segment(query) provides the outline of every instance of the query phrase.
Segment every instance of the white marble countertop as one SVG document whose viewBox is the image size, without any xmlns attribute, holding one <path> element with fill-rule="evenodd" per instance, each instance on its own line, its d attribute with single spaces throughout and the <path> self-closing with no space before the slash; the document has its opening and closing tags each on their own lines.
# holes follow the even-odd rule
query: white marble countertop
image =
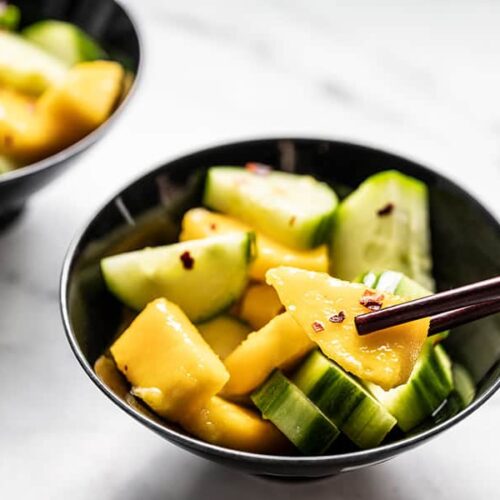
<svg viewBox="0 0 500 500">
<path fill-rule="evenodd" d="M 500 394 L 493 398 L 480 411 L 435 440 L 388 463 L 313 484 L 280 484 L 244 475 L 200 459 L 170 445 L 120 411 L 93 386 L 75 360 L 65 340 L 58 309 L 58 281 L 62 260 L 71 238 L 101 203 L 129 180 L 166 159 L 216 143 L 260 136 L 296 135 L 341 138 L 382 147 L 419 160 L 465 185 L 500 217 L 500 108 L 498 104 L 500 30 L 500 3 L 489 1 L 424 1 L 400 2 L 275 0 L 190 2 L 177 0 L 129 0 L 144 35 L 146 56 L 143 78 L 137 95 L 114 129 L 65 174 L 33 199 L 23 217 L 0 237 L 0 492 L 1 499 L 181 499 L 328 498 L 385 500 L 499 498 L 498 462 Z"/>
</svg>

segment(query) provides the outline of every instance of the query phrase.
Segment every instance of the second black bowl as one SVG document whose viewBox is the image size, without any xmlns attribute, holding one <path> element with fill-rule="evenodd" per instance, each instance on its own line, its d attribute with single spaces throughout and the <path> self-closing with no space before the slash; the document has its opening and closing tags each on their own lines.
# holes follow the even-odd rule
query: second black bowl
<svg viewBox="0 0 500 500">
<path fill-rule="evenodd" d="M 124 107 L 136 85 L 141 61 L 141 47 L 137 28 L 129 14 L 115 0 L 57 0 L 49 2 L 34 2 L 30 0 L 17 0 L 13 3 L 20 7 L 22 18 L 22 27 L 43 19 L 56 19 L 74 23 L 96 39 L 112 58 L 119 61 L 135 74 L 134 83 L 125 98 L 107 121 L 91 133 L 76 143 L 53 155 L 30 165 L 0 175 L 0 228 L 8 222 L 20 212 L 29 197 L 48 183 L 68 167 L 73 159 L 102 137 Z"/>
<path fill-rule="evenodd" d="M 106 289 L 100 273 L 99 262 L 102 257 L 151 245 L 173 242 L 178 236 L 180 220 L 184 211 L 201 203 L 201 191 L 205 170 L 212 165 L 243 165 L 250 161 L 266 163 L 286 170 L 310 174 L 331 184 L 340 195 L 345 194 L 367 177 L 381 170 L 396 169 L 423 180 L 429 188 L 434 267 L 434 274 L 440 290 L 500 274 L 500 225 L 479 203 L 463 190 L 442 176 L 408 160 L 382 151 L 346 143 L 322 140 L 290 139 L 269 139 L 232 144 L 201 151 L 166 164 L 145 175 L 121 191 L 95 215 L 70 248 L 65 261 L 61 281 L 61 310 L 68 339 L 78 360 L 92 381 L 120 408 L 165 439 L 206 458 L 252 473 L 297 477 L 319 477 L 382 462 L 425 442 L 454 425 L 480 407 L 500 387 L 500 317 L 493 317 L 453 331 L 445 345 L 452 358 L 466 366 L 473 375 L 478 387 L 476 399 L 463 411 L 444 422 L 429 429 L 373 449 L 315 457 L 285 456 L 272 456 L 247 453 L 212 445 L 192 437 L 175 427 L 154 417 L 142 407 L 102 382 L 93 371 L 94 362 L 110 344 L 121 318 L 121 305 Z"/>
</svg>

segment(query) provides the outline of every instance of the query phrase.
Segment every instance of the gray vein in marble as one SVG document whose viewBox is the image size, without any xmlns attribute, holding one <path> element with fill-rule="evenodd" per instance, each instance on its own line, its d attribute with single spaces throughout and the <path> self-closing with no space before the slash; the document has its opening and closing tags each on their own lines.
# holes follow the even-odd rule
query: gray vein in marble
<svg viewBox="0 0 500 500">
<path fill-rule="evenodd" d="M 163 7 L 157 10 L 158 15 L 155 17 L 155 21 L 169 27 L 179 29 L 194 36 L 219 42 L 229 42 L 232 48 L 237 47 L 242 48 L 261 60 L 267 60 L 272 58 L 271 48 L 268 43 L 262 40 L 256 40 L 249 37 L 242 36 L 242 31 L 236 30 L 231 26 L 225 24 L 215 23 L 212 19 L 208 22 L 190 13 L 168 10 Z"/>
<path fill-rule="evenodd" d="M 12 289 L 18 289 L 35 298 L 39 298 L 49 302 L 58 301 L 59 293 L 58 287 L 41 286 L 32 280 L 26 278 L 19 272 L 11 269 L 9 270 L 4 270 L 0 271 L 0 294 L 8 295 Z M 11 290 L 7 290 L 8 286 Z"/>
<path fill-rule="evenodd" d="M 357 111 L 365 112 L 375 118 L 399 124 L 408 119 L 408 115 L 393 109 L 380 103 L 370 105 L 345 84 L 331 79 L 318 82 L 308 76 L 306 72 L 297 67 L 293 68 L 284 64 L 280 64 L 275 58 L 271 57 L 272 52 L 270 46 L 262 41 L 254 40 L 237 34 L 233 27 L 225 25 L 215 25 L 215 23 L 205 23 L 194 16 L 160 9 L 164 19 L 156 19 L 165 24 L 165 19 L 172 26 L 188 32 L 196 36 L 218 41 L 232 42 L 232 48 L 237 47 L 248 51 L 265 63 L 269 64 L 272 68 L 293 78 L 298 81 L 305 82 L 313 88 L 319 88 L 322 94 L 334 99 L 338 103 L 345 105 L 356 107 Z"/>
<path fill-rule="evenodd" d="M 353 104 L 355 105 L 359 98 L 348 85 L 335 80 L 329 79 L 330 80 L 319 81 L 317 85 L 328 97 L 332 98 L 338 102 L 351 105 Z"/>
<path fill-rule="evenodd" d="M 244 29 L 236 30 L 233 25 L 200 18 L 190 13 L 174 12 L 161 8 L 158 12 L 162 14 L 172 27 L 180 28 L 199 37 L 231 43 L 231 47 L 245 50 L 273 69 L 305 83 L 311 87 L 320 87 L 322 94 L 331 98 L 341 105 L 350 106 L 357 112 L 363 114 L 376 121 L 384 121 L 396 126 L 403 124 L 435 141 L 453 141 L 446 136 L 418 123 L 413 116 L 404 109 L 395 109 L 393 105 L 372 96 L 367 100 L 361 88 L 354 91 L 351 84 L 341 82 L 331 77 L 318 81 L 296 61 L 291 65 L 276 58 L 273 53 L 272 45 L 265 41 L 253 38 Z M 413 92 L 425 96 L 429 105 L 434 102 L 452 113 L 462 115 L 465 123 L 476 122 L 478 129 L 482 129 L 486 134 L 490 134 L 490 123 L 477 117 L 466 101 L 461 101 L 452 97 L 446 92 L 440 91 L 438 83 L 429 71 L 409 60 L 405 60 L 393 53 L 370 50 L 381 70 L 380 80 L 392 75 L 393 84 L 407 88 L 409 84 Z M 305 9 L 296 4 L 274 0 L 270 3 L 279 13 L 313 29 L 331 37 L 336 32 L 327 17 L 314 14 L 314 9 Z"/>
<path fill-rule="evenodd" d="M 387 123 L 389 122 L 395 125 L 409 122 L 409 115 L 403 111 L 399 111 L 390 106 L 387 106 L 373 99 L 369 100 L 365 99 L 362 95 L 357 93 L 347 85 L 331 79 L 316 82 L 315 86 L 321 91 L 322 95 L 334 100 L 337 103 L 348 106 L 374 119 Z M 416 124 L 411 125 L 416 127 Z"/>
<path fill-rule="evenodd" d="M 434 99 L 438 97 L 437 87 L 437 83 L 435 78 L 430 71 L 423 68 L 417 65 L 412 61 L 407 59 L 402 58 L 396 54 L 385 51 L 377 57 L 377 63 L 381 69 L 387 73 L 392 74 L 395 79 L 406 84 L 411 85 L 412 89 L 427 96 Z"/>
<path fill-rule="evenodd" d="M 267 3 L 277 9 L 279 13 L 302 25 L 307 25 L 315 30 L 318 30 L 328 34 L 332 34 L 332 25 L 324 16 L 316 15 L 315 9 L 303 8 L 295 2 L 288 0 L 267 0 Z"/>
<path fill-rule="evenodd" d="M 202 19 L 190 13 L 175 11 L 162 7 L 157 10 L 156 21 L 194 36 L 216 42 L 229 42 L 232 48 L 241 49 L 259 59 L 259 61 L 280 73 L 306 84 L 311 88 L 319 90 L 320 94 L 342 105 L 351 107 L 357 112 L 365 115 L 377 121 L 389 122 L 393 125 L 401 125 L 410 126 L 437 141 L 442 139 L 424 127 L 420 127 L 405 110 L 397 110 L 393 106 L 385 104 L 372 98 L 367 99 L 350 85 L 332 77 L 318 80 L 312 76 L 295 60 L 292 65 L 274 58 L 271 45 L 263 40 L 255 39 L 250 36 L 244 30 L 236 31 L 232 25 L 221 23 L 217 23 L 212 20 Z M 402 70 L 407 73 L 412 72 L 416 73 L 420 71 L 410 66 Z M 309 20 L 313 25 L 319 20 L 310 16 Z M 425 72 L 419 78 L 425 81 Z M 328 23 L 323 23 L 324 29 L 328 28 Z M 286 8 L 284 12 L 289 12 Z"/>
</svg>

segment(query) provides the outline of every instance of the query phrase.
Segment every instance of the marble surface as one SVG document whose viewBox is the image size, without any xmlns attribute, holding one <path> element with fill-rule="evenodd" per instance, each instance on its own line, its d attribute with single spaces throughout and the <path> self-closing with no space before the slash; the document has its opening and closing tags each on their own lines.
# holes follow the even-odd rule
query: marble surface
<svg viewBox="0 0 500 500">
<path fill-rule="evenodd" d="M 385 500 L 497 498 L 500 487 L 497 464 L 499 440 L 500 394 L 474 415 L 433 441 L 388 463 L 313 484 L 280 484 L 246 476 L 197 458 L 165 442 L 121 412 L 94 387 L 77 364 L 65 340 L 58 310 L 58 281 L 62 260 L 71 238 L 101 203 L 128 181 L 162 161 L 198 148 L 227 141 L 260 136 L 296 135 L 341 138 L 379 146 L 419 160 L 465 185 L 500 217 L 500 110 L 497 97 L 500 86 L 500 65 L 498 61 L 500 3 L 489 1 L 301 1 L 279 0 L 231 1 L 129 0 L 144 35 L 146 58 L 141 87 L 126 113 L 107 137 L 79 160 L 70 171 L 34 198 L 24 216 L 0 237 L 0 497 L 7 499 L 182 499 L 325 498 Z"/>
</svg>

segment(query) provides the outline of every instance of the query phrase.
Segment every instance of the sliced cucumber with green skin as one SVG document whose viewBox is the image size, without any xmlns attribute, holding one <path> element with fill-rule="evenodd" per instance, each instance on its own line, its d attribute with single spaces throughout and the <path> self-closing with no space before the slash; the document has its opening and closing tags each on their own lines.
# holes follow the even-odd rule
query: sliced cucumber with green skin
<svg viewBox="0 0 500 500">
<path fill-rule="evenodd" d="M 464 409 L 467 406 L 474 400 L 476 392 L 476 386 L 470 373 L 461 365 L 455 362 L 452 367 L 452 371 L 454 388 L 453 392 L 459 399 Z"/>
<path fill-rule="evenodd" d="M 379 402 L 349 374 L 318 351 L 313 351 L 300 367 L 292 380 L 305 395 L 322 410 L 325 415 L 355 444 L 361 448 L 369 448 L 379 445 L 390 431 L 396 424 L 396 420 L 383 405 Z"/>
<path fill-rule="evenodd" d="M 438 345 L 434 346 L 430 343 L 426 343 L 416 363 L 409 380 L 406 384 L 387 391 L 372 383 L 364 383 L 370 392 L 381 402 L 398 421 L 398 426 L 406 432 L 414 428 L 432 414 L 443 402 L 453 389 L 453 385 L 450 360 L 442 347 Z"/>
<path fill-rule="evenodd" d="M 125 304 L 134 309 L 141 310 L 153 299 L 163 297 L 177 304 L 193 322 L 199 322 L 209 319 L 227 308 L 240 297 L 248 281 L 248 268 L 253 256 L 254 233 L 232 233 L 229 234 L 153 248 L 149 248 L 105 258 L 101 262 L 101 270 L 108 288 L 113 293 Z"/>
<path fill-rule="evenodd" d="M 433 293 L 426 289 L 415 281 L 409 278 L 402 273 L 394 271 L 384 271 L 380 272 L 370 271 L 359 277 L 356 281 L 364 284 L 369 287 L 378 291 L 391 293 L 411 300 L 427 296 Z M 444 331 L 430 336 L 429 339 L 432 343 L 440 342 L 448 336 L 449 331 Z"/>
<path fill-rule="evenodd" d="M 364 284 L 372 288 L 382 292 L 386 292 L 398 295 L 405 298 L 414 299 L 424 297 L 432 294 L 433 292 L 425 288 L 415 281 L 409 278 L 400 272 L 387 270 L 379 272 L 374 271 L 370 271 L 360 276 L 356 281 Z"/>
<path fill-rule="evenodd" d="M 461 365 L 457 363 L 453 363 L 452 368 L 453 383 L 454 387 L 450 393 L 445 403 L 430 417 L 412 431 L 412 434 L 421 432 L 447 420 L 460 412 L 472 402 L 475 396 L 476 388 L 472 377 L 466 369 Z"/>
<path fill-rule="evenodd" d="M 51 86 L 61 83 L 64 79 L 68 70 L 66 65 L 50 54 L 16 34 L 0 30 L 0 85 L 4 85 L 29 94 L 38 95 Z"/>
<path fill-rule="evenodd" d="M 313 403 L 288 379 L 277 369 L 261 387 L 252 394 L 251 399 L 261 412 L 264 418 L 270 420 L 304 455 L 317 455 L 326 451 L 339 434 L 339 430 L 321 411 L 317 406 Z"/>
<path fill-rule="evenodd" d="M 452 369 L 453 383 L 454 387 L 448 397 L 446 402 L 433 416 L 434 423 L 440 423 L 450 418 L 464 409 L 472 402 L 475 397 L 476 389 L 473 379 L 467 370 L 461 365 L 457 363 L 453 363 Z"/>
<path fill-rule="evenodd" d="M 430 291 L 434 289 L 434 284 L 431 274 L 432 260 L 431 262 L 427 187 L 423 182 L 395 171 L 385 171 L 368 178 L 340 204 L 336 212 L 331 242 L 331 274 L 339 278 L 351 281 L 368 270 L 377 270 L 392 269 L 403 273 Z"/>
<path fill-rule="evenodd" d="M 8 5 L 4 3 L 0 3 L 0 29 L 12 31 L 16 30 L 19 24 L 21 15 L 18 7 L 14 5 Z"/>
<path fill-rule="evenodd" d="M 72 66 L 80 62 L 106 58 L 106 54 L 96 41 L 75 25 L 70 23 L 54 20 L 44 20 L 31 25 L 26 28 L 22 31 L 22 35 L 28 40 L 55 56 L 68 66 Z"/>
<path fill-rule="evenodd" d="M 336 194 L 327 184 L 319 182 L 310 176 L 292 174 L 284 172 L 261 170 L 257 169 L 253 171 L 239 167 L 213 167 L 208 170 L 203 201 L 206 206 L 242 220 L 273 239 L 293 248 L 305 249 L 317 246 L 325 241 L 331 227 L 332 218 L 338 202 Z"/>
</svg>

